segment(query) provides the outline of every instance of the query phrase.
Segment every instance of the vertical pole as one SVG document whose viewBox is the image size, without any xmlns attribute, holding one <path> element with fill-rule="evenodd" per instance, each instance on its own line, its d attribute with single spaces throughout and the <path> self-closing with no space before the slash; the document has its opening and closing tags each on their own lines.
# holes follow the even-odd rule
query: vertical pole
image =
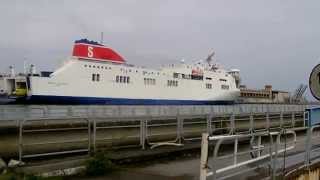
<svg viewBox="0 0 320 180">
<path fill-rule="evenodd" d="M 142 140 L 143 132 L 142 131 L 143 127 L 142 120 L 140 120 L 140 134 L 139 132 L 140 145 L 142 148 L 143 150 L 143 144 Z"/>
<path fill-rule="evenodd" d="M 306 112 L 303 111 L 303 127 L 306 127 Z"/>
<path fill-rule="evenodd" d="M 140 122 L 140 146 L 141 144 L 143 151 L 145 148 L 145 140 L 146 136 L 145 127 L 146 129 L 145 125 L 145 121 L 143 118 Z"/>
<path fill-rule="evenodd" d="M 291 122 L 293 129 L 295 126 L 295 112 L 292 112 L 291 119 L 292 122 Z"/>
<path fill-rule="evenodd" d="M 201 151 L 200 168 L 200 180 L 206 180 L 207 174 L 207 170 L 208 170 L 207 166 L 208 156 L 208 137 L 209 137 L 208 133 L 204 133 L 202 134 Z"/>
<path fill-rule="evenodd" d="M 269 134 L 270 138 L 270 147 L 269 152 L 270 150 L 269 154 L 270 152 L 270 160 L 271 172 L 272 180 L 275 180 L 275 172 L 274 174 L 275 166 L 275 161 L 273 155 L 273 147 L 274 143 L 273 142 L 273 138 L 272 134 Z"/>
<path fill-rule="evenodd" d="M 310 164 L 311 144 L 312 131 L 310 127 L 308 127 L 307 130 L 306 145 L 305 160 L 305 164 L 308 168 Z"/>
<path fill-rule="evenodd" d="M 212 133 L 212 121 L 211 123 L 212 119 L 212 111 L 207 117 L 207 133 L 211 135 Z"/>
<path fill-rule="evenodd" d="M 42 113 L 42 117 L 47 118 L 49 118 L 48 110 L 48 106 L 43 106 Z"/>
<path fill-rule="evenodd" d="M 233 160 L 235 162 L 233 162 L 235 166 L 237 163 L 237 159 L 238 145 L 238 139 L 236 136 L 234 143 L 234 149 Z"/>
<path fill-rule="evenodd" d="M 287 133 L 285 127 L 284 129 L 283 127 L 282 132 L 284 135 L 284 146 L 283 161 L 283 176 L 284 176 L 286 168 L 286 159 L 287 145 Z"/>
<path fill-rule="evenodd" d="M 182 126 L 181 128 L 182 124 L 181 120 L 182 122 L 182 120 L 180 116 L 178 116 L 177 119 L 177 137 L 178 143 L 180 143 L 181 145 L 182 139 L 182 128 L 181 130 Z"/>
<path fill-rule="evenodd" d="M 280 139 L 281 135 L 282 134 L 278 133 L 276 138 L 275 147 L 275 155 L 273 161 L 273 179 L 275 179 L 277 170 L 278 159 L 277 161 L 278 155 L 278 145 L 280 145 Z"/>
<path fill-rule="evenodd" d="M 93 119 L 93 151 L 95 154 L 96 150 L 96 134 L 97 128 L 96 121 L 97 120 Z"/>
<path fill-rule="evenodd" d="M 88 124 L 87 123 L 88 131 L 88 154 L 92 153 L 91 152 L 91 123 L 89 119 L 86 119 L 86 120 Z"/>
<path fill-rule="evenodd" d="M 257 154 L 259 158 L 261 155 L 261 147 L 262 149 L 261 144 L 261 136 L 258 136 L 258 144 L 257 142 L 258 146 L 258 153 Z"/>
<path fill-rule="evenodd" d="M 281 111 L 280 114 L 280 128 L 283 128 L 284 127 L 283 116 L 283 111 Z"/>
<path fill-rule="evenodd" d="M 231 127 L 230 134 L 234 134 L 235 132 L 235 116 L 233 113 L 230 118 L 230 123 Z"/>
<path fill-rule="evenodd" d="M 19 159 L 20 163 L 22 161 L 23 149 L 23 131 L 22 133 L 23 129 L 23 126 L 24 120 L 20 120 L 19 123 L 19 147 L 18 145 L 19 149 Z"/>
<path fill-rule="evenodd" d="M 250 120 L 250 132 L 253 133 L 254 131 L 254 122 L 253 115 L 254 114 L 250 113 L 250 118 L 249 116 Z"/>
<path fill-rule="evenodd" d="M 270 123 L 269 112 L 266 112 L 266 129 L 269 130 L 270 130 Z"/>
<path fill-rule="evenodd" d="M 145 120 L 144 121 L 144 136 L 143 134 L 144 142 L 144 146 L 147 144 L 148 140 L 149 133 L 148 128 L 148 119 L 147 119 Z"/>
</svg>

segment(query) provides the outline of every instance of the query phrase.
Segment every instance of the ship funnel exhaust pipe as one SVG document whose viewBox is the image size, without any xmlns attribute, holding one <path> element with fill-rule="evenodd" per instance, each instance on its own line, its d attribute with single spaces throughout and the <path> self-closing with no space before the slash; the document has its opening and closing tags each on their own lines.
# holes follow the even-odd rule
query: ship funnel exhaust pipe
<svg viewBox="0 0 320 180">
<path fill-rule="evenodd" d="M 28 72 L 32 75 L 36 74 L 36 70 L 34 65 L 32 63 L 30 66 L 30 72 Z"/>
<path fill-rule="evenodd" d="M 15 76 L 15 71 L 13 66 L 9 66 L 10 72 L 10 76 L 13 77 Z"/>
</svg>

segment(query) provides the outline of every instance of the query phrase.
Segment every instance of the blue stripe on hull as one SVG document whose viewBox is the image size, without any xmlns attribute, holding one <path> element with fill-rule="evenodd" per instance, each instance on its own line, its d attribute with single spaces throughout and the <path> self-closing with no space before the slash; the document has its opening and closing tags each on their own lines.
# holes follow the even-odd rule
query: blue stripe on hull
<svg viewBox="0 0 320 180">
<path fill-rule="evenodd" d="M 234 104 L 234 101 L 206 101 L 184 100 L 168 100 L 146 99 L 138 99 L 116 98 L 104 98 L 88 97 L 84 97 L 62 96 L 46 96 L 34 95 L 25 99 L 27 101 L 24 103 L 33 104 L 59 104 L 82 105 L 206 105 L 229 104 Z"/>
</svg>

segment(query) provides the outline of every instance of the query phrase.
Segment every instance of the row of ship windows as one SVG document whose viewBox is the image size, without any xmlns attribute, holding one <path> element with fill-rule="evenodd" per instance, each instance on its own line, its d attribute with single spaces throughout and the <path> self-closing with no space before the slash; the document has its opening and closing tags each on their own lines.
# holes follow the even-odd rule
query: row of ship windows
<svg viewBox="0 0 320 180">
<path fill-rule="evenodd" d="M 206 87 L 206 89 L 212 89 L 212 84 L 208 84 L 207 82 Z"/>
<path fill-rule="evenodd" d="M 221 89 L 224 90 L 229 90 L 229 85 L 221 85 Z M 212 89 L 213 88 L 212 84 L 207 83 L 206 85 L 206 89 Z"/>
<path fill-rule="evenodd" d="M 84 67 L 92 68 L 103 69 L 111 69 L 111 67 L 104 66 L 100 66 L 90 65 L 85 64 Z"/>
<path fill-rule="evenodd" d="M 180 73 L 174 73 L 173 76 L 173 78 L 185 79 L 198 80 L 203 80 L 203 76 L 201 75 L 184 74 Z"/>
<path fill-rule="evenodd" d="M 174 73 L 173 76 L 174 78 L 185 79 L 200 80 L 202 80 L 205 78 L 201 75 L 184 74 L 181 73 Z M 219 81 L 226 82 L 228 81 L 225 79 L 219 79 Z M 212 78 L 210 77 L 206 77 L 205 79 L 208 80 L 212 80 Z"/>
<path fill-rule="evenodd" d="M 89 65 L 85 64 L 84 67 L 101 69 L 107 69 L 105 70 L 109 69 L 110 71 L 111 67 L 103 66 Z M 140 71 L 136 70 L 128 69 L 129 70 L 121 68 L 120 67 L 120 71 L 123 72 L 134 72 L 138 73 Z M 151 72 L 143 71 L 143 75 L 149 74 L 160 75 L 160 74 L 159 72 L 155 73 L 157 72 Z M 166 73 L 162 74 L 165 75 L 165 74 Z"/>
<path fill-rule="evenodd" d="M 199 75 L 192 75 L 188 74 L 174 73 L 173 76 L 175 78 L 189 79 L 196 80 L 203 80 L 203 76 Z M 111 69 L 111 67 L 104 66 L 100 66 L 90 65 L 85 64 L 84 67 L 94 68 L 103 69 Z M 143 71 L 143 75 L 148 74 L 155 74 L 160 75 L 160 72 L 156 73 L 150 72 L 152 73 L 145 71 Z M 227 82 L 227 80 L 225 79 L 218 79 L 223 82 Z M 212 78 L 206 77 L 206 80 L 212 80 Z M 122 71 L 128 71 L 126 70 L 125 70 L 121 68 L 120 70 Z M 132 70 L 131 69 L 127 70 L 130 72 L 132 72 Z M 100 81 L 98 80 L 94 80 L 94 78 L 91 79 L 94 81 Z M 136 70 L 136 73 L 138 73 L 138 70 Z M 163 75 L 165 75 L 164 73 Z"/>
<path fill-rule="evenodd" d="M 167 86 L 172 87 L 178 87 L 178 81 L 172 80 L 168 80 L 167 82 Z"/>
<path fill-rule="evenodd" d="M 156 85 L 156 80 L 152 78 L 144 78 L 144 84 L 147 85 Z"/>
<path fill-rule="evenodd" d="M 116 82 L 119 83 L 130 83 L 130 77 L 128 76 L 116 76 Z M 147 85 L 156 85 L 156 79 L 150 78 L 144 78 L 144 84 Z M 178 81 L 172 80 L 168 80 L 167 82 L 167 86 L 172 87 L 178 87 Z M 96 82 L 100 81 L 100 74 L 92 74 L 92 81 Z M 229 88 L 229 86 L 227 85 L 221 85 L 221 89 L 226 90 L 230 89 Z M 212 84 L 208 83 L 206 83 L 206 89 L 212 89 Z"/>
<path fill-rule="evenodd" d="M 119 83 L 130 83 L 130 77 L 126 76 L 116 76 L 116 82 Z"/>
</svg>

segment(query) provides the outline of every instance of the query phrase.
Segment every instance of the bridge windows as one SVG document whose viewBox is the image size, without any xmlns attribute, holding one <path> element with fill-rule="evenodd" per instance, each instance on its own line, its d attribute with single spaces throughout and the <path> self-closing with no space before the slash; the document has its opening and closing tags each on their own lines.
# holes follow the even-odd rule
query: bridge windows
<svg viewBox="0 0 320 180">
<path fill-rule="evenodd" d="M 221 85 L 221 89 L 225 90 L 229 90 L 229 85 Z"/>
<path fill-rule="evenodd" d="M 144 84 L 147 85 L 156 85 L 156 80 L 152 78 L 144 78 Z"/>
<path fill-rule="evenodd" d="M 201 75 L 191 75 L 191 79 L 194 80 L 203 80 L 203 76 Z"/>
<path fill-rule="evenodd" d="M 172 87 L 177 87 L 178 85 L 178 81 L 172 80 L 168 80 L 167 82 L 167 86 Z"/>
<path fill-rule="evenodd" d="M 202 80 L 204 79 L 203 75 L 188 74 L 177 73 L 173 73 L 173 78 L 186 79 L 198 80 Z"/>
<path fill-rule="evenodd" d="M 116 82 L 119 83 L 130 83 L 130 77 L 128 76 L 116 76 Z"/>
<path fill-rule="evenodd" d="M 208 83 L 206 83 L 206 89 L 212 89 L 212 84 Z"/>
<path fill-rule="evenodd" d="M 100 74 L 92 74 L 92 81 L 100 81 Z"/>
</svg>

